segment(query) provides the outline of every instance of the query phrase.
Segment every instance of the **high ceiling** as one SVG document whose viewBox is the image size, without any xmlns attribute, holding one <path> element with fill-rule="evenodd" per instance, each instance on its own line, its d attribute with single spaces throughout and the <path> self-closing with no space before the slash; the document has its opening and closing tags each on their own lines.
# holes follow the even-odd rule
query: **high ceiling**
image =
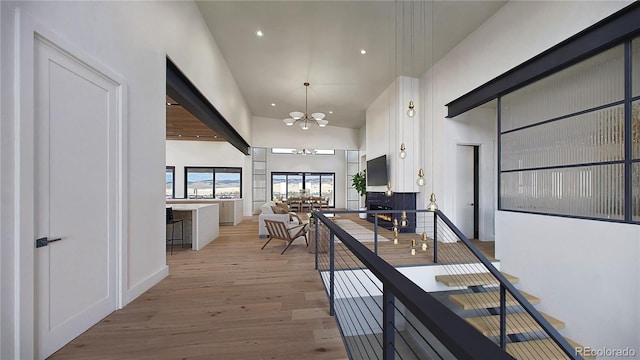
<svg viewBox="0 0 640 360">
<path fill-rule="evenodd" d="M 285 119 L 291 111 L 305 111 L 305 98 L 304 81 L 310 82 L 308 97 L 308 112 L 325 112 L 330 126 L 360 128 L 364 123 L 366 109 L 398 75 L 417 76 L 425 71 L 432 61 L 436 62 L 504 5 L 505 1 L 443 1 L 433 2 L 415 1 L 262 1 L 201 1 L 197 4 L 254 116 Z M 262 37 L 257 36 L 258 29 L 264 33 Z"/>
</svg>

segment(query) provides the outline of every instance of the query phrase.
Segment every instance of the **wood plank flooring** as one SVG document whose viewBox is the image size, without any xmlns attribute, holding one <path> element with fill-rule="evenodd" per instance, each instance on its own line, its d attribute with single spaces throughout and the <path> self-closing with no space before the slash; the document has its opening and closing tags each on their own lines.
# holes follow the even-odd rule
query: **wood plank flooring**
<svg viewBox="0 0 640 360">
<path fill-rule="evenodd" d="M 113 313 L 53 355 L 50 359 L 347 359 L 346 353 L 334 319 L 328 315 L 328 302 L 317 271 L 313 267 L 313 255 L 309 253 L 302 238 L 296 240 L 284 255 L 280 255 L 285 242 L 274 240 L 261 252 L 260 248 L 266 240 L 257 236 L 257 216 L 245 220 L 240 225 L 220 227 L 220 237 L 200 251 L 181 250 L 166 256 L 170 271 L 169 276 L 123 309 Z"/>
</svg>

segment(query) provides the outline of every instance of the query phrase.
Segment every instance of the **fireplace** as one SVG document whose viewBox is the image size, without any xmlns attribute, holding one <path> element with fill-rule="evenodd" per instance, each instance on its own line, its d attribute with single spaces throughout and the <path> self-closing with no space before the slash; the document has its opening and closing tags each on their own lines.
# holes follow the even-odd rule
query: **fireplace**
<svg viewBox="0 0 640 360">
<path fill-rule="evenodd" d="M 394 193 L 392 197 L 387 197 L 384 192 L 367 192 L 366 197 L 367 210 L 416 210 L 416 193 Z M 392 229 L 393 225 L 393 218 L 397 217 L 399 222 L 401 214 L 394 214 L 381 212 L 377 214 L 378 220 L 378 225 L 387 229 Z M 416 213 L 407 213 L 408 226 L 405 228 L 399 228 L 400 233 L 415 233 L 416 219 Z M 370 222 L 375 222 L 375 214 L 368 214 L 367 219 Z"/>
</svg>

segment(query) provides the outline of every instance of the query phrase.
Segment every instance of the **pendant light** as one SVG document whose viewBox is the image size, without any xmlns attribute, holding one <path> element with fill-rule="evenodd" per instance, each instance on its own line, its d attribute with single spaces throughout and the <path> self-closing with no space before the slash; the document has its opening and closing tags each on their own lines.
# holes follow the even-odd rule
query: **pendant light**
<svg viewBox="0 0 640 360">
<path fill-rule="evenodd" d="M 426 180 L 425 182 L 424 176 L 424 172 L 422 168 L 420 168 L 418 172 L 418 179 L 416 180 L 416 184 L 421 187 L 425 186 Z"/>
<path fill-rule="evenodd" d="M 400 147 L 400 153 L 399 155 L 401 159 L 405 159 L 407 155 L 406 151 L 406 147 L 404 143 L 402 143 Z"/>
</svg>

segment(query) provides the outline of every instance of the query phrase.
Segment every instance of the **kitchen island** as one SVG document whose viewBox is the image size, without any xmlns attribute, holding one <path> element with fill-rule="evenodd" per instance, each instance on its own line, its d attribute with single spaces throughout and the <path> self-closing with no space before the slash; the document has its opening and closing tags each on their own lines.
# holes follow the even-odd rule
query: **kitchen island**
<svg viewBox="0 0 640 360">
<path fill-rule="evenodd" d="M 174 219 L 182 219 L 184 227 L 185 243 L 191 243 L 192 250 L 199 250 L 215 239 L 219 236 L 219 205 L 211 203 L 207 204 L 178 204 L 166 203 L 167 208 L 171 207 L 173 210 Z"/>
</svg>

